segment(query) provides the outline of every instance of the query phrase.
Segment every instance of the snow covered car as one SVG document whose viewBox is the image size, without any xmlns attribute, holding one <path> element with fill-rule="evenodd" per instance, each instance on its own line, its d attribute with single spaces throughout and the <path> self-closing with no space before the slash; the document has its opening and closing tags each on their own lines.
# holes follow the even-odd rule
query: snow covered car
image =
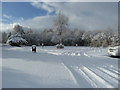
<svg viewBox="0 0 120 90">
<path fill-rule="evenodd" d="M 64 48 L 64 45 L 62 44 L 58 44 L 57 43 L 56 48 L 60 49 Z"/>
<path fill-rule="evenodd" d="M 111 56 L 120 57 L 120 46 L 116 46 L 114 47 L 109 47 L 108 52 L 109 56 Z"/>
</svg>

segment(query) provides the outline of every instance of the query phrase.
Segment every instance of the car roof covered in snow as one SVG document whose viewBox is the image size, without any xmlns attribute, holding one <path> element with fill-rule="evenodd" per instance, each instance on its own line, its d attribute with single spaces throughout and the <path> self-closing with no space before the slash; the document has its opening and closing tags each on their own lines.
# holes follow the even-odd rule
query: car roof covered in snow
<svg viewBox="0 0 120 90">
<path fill-rule="evenodd" d="M 113 47 L 109 47 L 109 49 L 120 49 L 120 46 L 111 46 Z"/>
</svg>

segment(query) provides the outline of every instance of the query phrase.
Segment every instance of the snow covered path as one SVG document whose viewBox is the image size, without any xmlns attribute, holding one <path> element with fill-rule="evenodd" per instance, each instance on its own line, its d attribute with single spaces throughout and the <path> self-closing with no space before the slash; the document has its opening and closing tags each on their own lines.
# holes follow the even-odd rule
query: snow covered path
<svg viewBox="0 0 120 90">
<path fill-rule="evenodd" d="M 46 87 L 55 88 L 55 87 L 62 88 L 66 88 L 64 87 L 71 88 L 113 88 L 113 87 L 117 88 L 118 86 L 118 79 L 119 81 L 118 74 L 119 76 L 118 67 L 118 59 L 116 58 L 112 58 L 107 56 L 107 48 L 100 48 L 80 47 L 65 47 L 65 49 L 57 49 L 54 47 L 48 47 L 40 48 L 42 47 L 37 47 L 37 53 L 33 53 L 30 51 L 32 47 L 16 47 L 4 46 L 2 50 L 3 58 L 2 66 L 3 70 L 3 87 L 5 88 L 9 88 L 13 87 L 18 88 L 42 88 Z"/>
</svg>

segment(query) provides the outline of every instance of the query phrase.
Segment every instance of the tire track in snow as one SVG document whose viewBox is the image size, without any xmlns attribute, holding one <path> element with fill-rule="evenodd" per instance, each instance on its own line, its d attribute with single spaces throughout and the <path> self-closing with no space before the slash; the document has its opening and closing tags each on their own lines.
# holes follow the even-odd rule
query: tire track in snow
<svg viewBox="0 0 120 90">
<path fill-rule="evenodd" d="M 114 87 L 101 77 L 94 72 L 88 68 L 84 66 L 83 65 L 82 69 L 92 80 L 96 83 L 98 87 L 102 87 L 105 86 L 107 88 L 114 88 Z"/>
<path fill-rule="evenodd" d="M 117 76 L 119 75 L 118 71 L 114 70 L 111 68 L 105 69 L 103 68 L 105 67 L 100 67 L 96 66 L 97 61 L 93 61 L 95 62 L 90 63 L 92 62 L 88 62 L 89 64 L 90 65 L 95 67 L 100 71 L 104 72 L 105 73 L 112 78 L 116 79 L 117 81 L 120 80 L 120 78 Z M 111 72 L 111 69 L 113 70 Z M 103 77 L 105 76 L 100 76 Z M 88 56 L 87 58 L 89 58 Z"/>
<path fill-rule="evenodd" d="M 115 78 L 112 77 L 107 74 L 97 69 L 91 70 L 98 74 L 99 76 L 102 77 L 103 79 L 110 83 L 112 86 L 114 86 L 114 87 L 118 87 L 118 80 L 116 80 Z M 102 75 L 102 76 L 101 75 Z M 103 76 L 103 77 L 102 76 Z"/>
<path fill-rule="evenodd" d="M 101 67 L 96 66 L 96 64 L 97 62 L 95 63 L 95 62 L 92 62 L 93 63 L 89 62 L 89 65 L 95 67 L 95 68 L 91 68 L 91 70 L 95 71 L 95 69 L 97 70 L 98 72 L 95 73 L 99 74 L 100 77 L 104 78 L 107 81 L 112 85 L 115 87 L 117 86 L 118 87 L 118 80 L 120 80 L 118 78 L 119 78 L 118 75 L 120 75 L 118 74 L 118 71 L 115 70 L 113 71 L 113 69 L 111 68 L 104 69 L 105 68 L 104 66 L 103 67 L 102 66 Z M 104 71 L 100 70 L 99 68 L 101 68 L 104 69 Z M 104 77 L 106 76 L 107 78 Z M 105 70 L 107 71 L 105 72 Z M 112 72 L 111 69 L 112 69 Z M 109 80 L 108 80 L 109 77 Z M 100 72 L 98 73 L 98 72 Z M 103 75 L 103 74 L 105 74 Z M 104 76 L 104 75 L 106 75 Z M 110 65 L 109 65 L 110 66 Z M 89 68 L 90 68 L 90 67 Z"/>
<path fill-rule="evenodd" d="M 110 71 L 118 75 L 120 75 L 120 72 L 119 74 L 118 70 L 113 70 L 112 68 L 106 68 L 106 67 L 104 68 L 108 70 L 109 69 L 109 71 Z"/>
<path fill-rule="evenodd" d="M 92 70 L 95 71 L 96 71 L 97 75 L 98 74 L 112 85 L 112 86 L 117 87 L 118 87 L 118 80 L 120 80 L 116 77 L 118 77 L 118 73 L 115 69 L 114 71 L 112 70 L 110 69 L 112 68 L 100 67 L 95 67 L 97 68 Z M 102 68 L 104 70 L 99 69 Z M 95 66 L 95 65 L 94 64 L 94 66 Z"/>
<path fill-rule="evenodd" d="M 75 70 L 75 71 L 79 73 L 81 77 L 83 77 L 87 82 L 88 83 L 92 86 L 91 87 L 97 88 L 96 82 L 95 84 L 88 76 L 82 69 L 76 67 Z"/>
<path fill-rule="evenodd" d="M 100 67 L 96 66 L 96 63 L 94 62 L 91 63 L 90 61 L 89 64 L 91 66 L 95 67 L 95 68 L 91 68 L 91 70 L 93 70 L 94 71 L 95 69 L 99 71 L 95 73 L 99 74 L 100 77 L 104 78 L 106 81 L 108 81 L 112 86 L 114 86 L 114 87 L 118 87 L 118 81 L 119 79 L 117 77 L 119 75 L 117 73 L 118 71 L 114 70 L 114 72 L 111 72 L 111 70 L 110 70 L 111 68 L 105 69 L 105 70 L 107 70 L 110 74 L 109 74 L 99 69 Z M 102 68 L 104 69 L 104 67 L 101 67 Z M 108 78 L 105 78 L 105 76 Z M 115 71 L 116 73 L 114 73 Z M 116 78 L 114 76 L 116 76 Z M 109 77 L 109 80 L 108 80 Z M 98 72 L 100 72 L 98 73 Z M 111 74 L 111 73 L 113 73 Z M 103 74 L 105 74 L 103 75 Z M 90 67 L 89 67 L 90 68 Z M 101 74 L 102 73 L 102 74 Z M 105 76 L 104 75 L 105 75 Z"/>
<path fill-rule="evenodd" d="M 99 70 L 103 72 L 116 79 L 116 80 L 120 80 L 119 79 L 118 75 L 112 72 L 111 71 L 101 67 L 98 67 Z"/>
<path fill-rule="evenodd" d="M 115 75 L 118 75 L 116 70 L 112 71 L 110 70 L 111 68 L 106 69 L 108 70 L 108 72 L 112 72 L 112 74 L 108 74 L 109 73 L 101 72 L 99 69 L 97 69 L 98 70 L 98 72 L 94 72 L 97 73 L 96 75 L 98 75 L 98 72 L 100 72 L 100 73 L 99 73 L 100 75 L 98 76 L 103 79 L 103 80 L 106 81 L 111 87 L 115 86 L 114 87 L 118 87 L 118 79 L 114 78 Z M 94 60 L 94 62 L 89 62 L 89 63 L 91 66 L 98 67 L 98 66 L 96 66 L 96 63 L 99 63 L 98 62 Z M 88 54 L 86 54 L 86 52 L 83 53 L 81 53 L 82 56 L 86 56 L 87 58 L 91 58 L 91 56 L 88 55 Z M 82 72 L 85 73 L 85 72 Z M 103 74 L 105 74 L 103 75 Z M 106 75 L 104 76 L 104 75 Z M 106 76 L 106 78 L 105 77 Z M 110 79 L 108 80 L 108 79 Z M 95 59 L 95 58 L 94 58 Z M 84 64 L 85 65 L 85 64 Z M 102 67 L 102 66 L 101 66 Z M 94 69 L 93 69 L 94 70 Z M 82 70 L 81 70 L 82 71 Z M 101 73 L 101 74 L 100 73 Z M 89 81 L 90 81 L 90 80 Z"/>
<path fill-rule="evenodd" d="M 74 76 L 70 69 L 63 63 L 62 64 L 69 73 L 72 78 L 74 82 L 77 86 L 78 88 L 79 86 L 78 81 L 77 80 Z"/>
<path fill-rule="evenodd" d="M 65 63 L 63 63 L 66 68 L 67 68 L 71 75 L 73 79 L 77 85 L 78 87 L 82 88 L 89 87 L 87 88 L 92 88 L 91 84 L 87 83 L 89 82 L 87 81 L 82 77 L 84 76 L 79 76 L 81 75 L 77 72 L 70 66 Z"/>
<path fill-rule="evenodd" d="M 103 76 L 103 74 L 100 74 L 99 76 L 97 72 L 96 73 L 94 72 L 93 71 L 94 69 L 90 72 L 90 69 L 88 69 L 89 70 L 89 73 L 88 72 L 85 72 L 83 68 L 81 70 L 79 69 L 80 72 L 83 73 L 78 78 L 82 78 L 82 77 L 85 79 L 84 81 L 86 80 L 87 81 L 86 83 L 88 83 L 91 84 L 92 87 L 96 88 L 96 87 L 110 87 L 113 88 L 113 87 L 118 87 L 117 85 L 119 84 L 117 84 L 117 80 L 115 80 L 113 77 L 110 76 L 110 75 L 108 75 L 109 79 L 112 81 L 114 81 L 114 82 L 111 82 L 107 80 L 108 78 L 106 80 L 105 77 Z M 98 67 L 98 66 L 96 66 L 96 63 L 95 62 L 93 63 L 93 62 L 91 62 L 89 63 L 90 66 Z M 94 79 L 94 77 L 89 76 L 91 74 L 92 71 L 92 74 L 99 79 Z M 114 82 L 115 82 L 116 84 L 113 85 Z M 105 82 L 102 84 L 102 82 Z M 89 57 L 87 57 L 88 59 Z M 97 70 L 99 70 L 98 68 Z M 81 64 L 83 66 L 84 64 L 83 65 Z M 79 72 L 76 72 L 79 73 Z M 80 82 L 77 82 L 80 83 Z M 91 78 L 93 78 L 91 79 Z M 97 74 L 96 73 L 97 73 Z M 106 74 L 106 73 L 105 74 Z M 107 75 L 106 75 L 107 76 Z M 75 76 L 76 77 L 76 76 Z M 111 79 L 110 78 L 111 78 Z M 114 79 L 114 80 L 113 79 Z M 84 85 L 83 86 L 84 86 Z"/>
</svg>

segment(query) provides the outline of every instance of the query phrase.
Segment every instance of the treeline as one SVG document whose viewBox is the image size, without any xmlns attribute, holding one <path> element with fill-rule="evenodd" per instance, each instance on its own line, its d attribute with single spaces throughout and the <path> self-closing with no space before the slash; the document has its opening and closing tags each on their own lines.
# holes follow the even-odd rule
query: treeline
<svg viewBox="0 0 120 90">
<path fill-rule="evenodd" d="M 10 36 L 13 35 L 20 34 L 22 38 L 23 38 L 28 42 L 27 45 L 41 45 L 42 43 L 46 46 L 52 46 L 57 44 L 60 43 L 60 39 L 63 45 L 64 44 L 66 46 L 76 46 L 74 45 L 78 44 L 78 46 L 93 46 L 98 47 L 102 46 L 105 47 L 111 45 L 119 45 L 119 39 L 117 33 L 117 32 L 111 30 L 101 31 L 85 31 L 77 29 L 71 30 L 63 30 L 62 34 L 60 35 L 59 36 L 58 32 L 53 29 L 46 29 L 40 32 L 39 31 L 35 31 L 31 29 L 26 31 L 21 28 L 23 26 L 19 26 L 19 28 L 18 26 L 16 30 L 15 27 L 12 32 L 0 32 L 2 35 L 2 37 L 0 41 L 2 43 L 6 43 Z"/>
<path fill-rule="evenodd" d="M 34 45 L 32 44 L 38 45 L 42 45 L 40 44 L 44 43 L 44 45 L 49 46 L 55 45 L 61 42 L 60 41 L 61 39 L 62 44 L 64 44 L 66 46 L 75 46 L 77 44 L 79 46 L 90 46 L 101 47 L 99 46 L 106 47 L 112 45 L 119 45 L 119 39 L 117 33 L 114 33 L 116 32 L 110 30 L 106 31 L 89 31 L 73 30 L 65 30 L 61 35 L 61 36 L 57 34 L 56 33 L 53 29 L 47 29 L 41 32 L 32 32 L 34 31 L 27 33 L 26 32 L 23 36 L 23 38 L 27 40 L 28 41 L 28 45 Z"/>
</svg>

